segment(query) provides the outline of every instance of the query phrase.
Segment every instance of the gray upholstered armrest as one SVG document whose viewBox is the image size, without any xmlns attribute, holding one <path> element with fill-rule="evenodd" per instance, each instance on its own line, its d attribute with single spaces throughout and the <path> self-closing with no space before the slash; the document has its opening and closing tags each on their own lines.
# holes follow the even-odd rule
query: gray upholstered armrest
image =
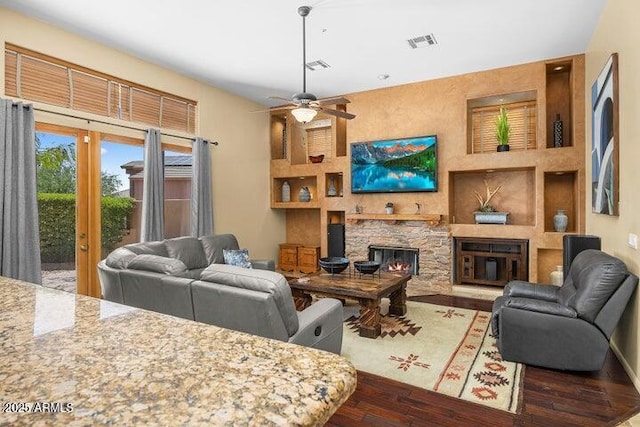
<svg viewBox="0 0 640 427">
<path fill-rule="evenodd" d="M 535 299 L 514 297 L 506 300 L 503 307 L 513 308 L 553 315 L 574 318 L 578 317 L 576 311 L 571 308 L 555 302 L 545 301 Z"/>
<path fill-rule="evenodd" d="M 313 304 L 298 314 L 299 327 L 297 332 L 290 338 L 289 342 L 308 346 L 340 354 L 341 349 L 343 325 L 343 309 L 342 304 L 339 300 L 331 298 L 323 298 Z"/>
<path fill-rule="evenodd" d="M 250 260 L 252 267 L 252 268 L 257 269 L 264 270 L 275 271 L 275 261 L 273 260 L 258 260 L 252 259 Z"/>
<path fill-rule="evenodd" d="M 554 302 L 557 301 L 557 293 L 559 288 L 555 286 L 538 284 L 524 281 L 511 281 L 505 286 L 503 294 L 504 296 L 517 297 L 522 297 Z"/>
</svg>

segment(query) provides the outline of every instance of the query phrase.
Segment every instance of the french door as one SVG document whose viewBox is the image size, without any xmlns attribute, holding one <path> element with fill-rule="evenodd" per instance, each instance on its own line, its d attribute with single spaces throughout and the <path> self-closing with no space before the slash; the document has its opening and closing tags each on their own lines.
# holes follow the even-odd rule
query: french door
<svg viewBox="0 0 640 427">
<path fill-rule="evenodd" d="M 43 265 L 43 285 L 96 297 L 102 296 L 97 273 L 97 263 L 115 248 L 139 241 L 143 174 L 143 139 L 42 123 L 36 123 L 36 134 L 38 173 L 38 194 L 40 214 L 41 258 Z M 165 155 L 165 230 L 164 237 L 174 237 L 189 234 L 191 173 L 191 147 L 162 144 Z"/>
<path fill-rule="evenodd" d="M 40 213 L 41 259 L 43 266 L 43 285 L 100 298 L 101 293 L 97 272 L 97 263 L 113 248 L 139 240 L 136 234 L 130 235 L 129 230 L 137 230 L 139 218 L 130 216 L 115 223 L 126 223 L 126 227 L 118 228 L 110 217 L 108 206 L 114 205 L 103 199 L 130 195 L 130 181 L 122 169 L 129 163 L 143 163 L 143 140 L 75 128 L 41 123 L 36 123 L 38 197 Z M 107 239 L 108 249 L 103 248 L 103 235 Z M 104 206 L 107 218 L 101 218 Z"/>
<path fill-rule="evenodd" d="M 95 182 L 90 179 L 92 163 L 96 159 L 91 156 L 89 143 L 90 139 L 89 132 L 85 130 L 41 123 L 36 123 L 37 177 L 41 246 L 41 258 L 43 270 L 43 284 L 65 290 L 87 295 L 100 295 L 99 286 L 90 266 L 96 257 L 96 250 L 100 249 L 99 236 L 92 228 L 92 224 L 99 224 L 100 218 L 99 204 L 95 205 L 90 197 L 91 191 L 95 191 Z"/>
</svg>

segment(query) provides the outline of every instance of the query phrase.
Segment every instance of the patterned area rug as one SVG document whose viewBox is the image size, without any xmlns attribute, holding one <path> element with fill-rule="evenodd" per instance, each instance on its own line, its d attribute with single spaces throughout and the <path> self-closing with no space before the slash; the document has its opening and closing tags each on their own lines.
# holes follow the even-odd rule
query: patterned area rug
<svg viewBox="0 0 640 427">
<path fill-rule="evenodd" d="M 346 320 L 344 324 L 342 355 L 350 359 L 357 369 L 472 402 L 517 414 L 521 396 L 522 378 L 524 370 L 521 364 L 503 361 L 489 327 L 490 313 L 409 301 L 407 305 L 407 313 L 404 317 L 386 316 L 387 306 L 382 306 L 382 335 L 376 339 L 363 338 L 358 335 L 357 306 L 345 306 Z"/>
</svg>

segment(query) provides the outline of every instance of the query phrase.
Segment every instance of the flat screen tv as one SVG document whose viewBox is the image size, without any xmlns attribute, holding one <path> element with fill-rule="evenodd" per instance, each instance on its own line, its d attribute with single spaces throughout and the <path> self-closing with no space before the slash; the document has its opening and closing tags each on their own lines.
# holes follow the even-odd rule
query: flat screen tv
<svg viewBox="0 0 640 427">
<path fill-rule="evenodd" d="M 426 192 L 437 192 L 437 139 L 435 135 L 419 137 L 365 142 L 351 143 L 351 193 Z"/>
</svg>

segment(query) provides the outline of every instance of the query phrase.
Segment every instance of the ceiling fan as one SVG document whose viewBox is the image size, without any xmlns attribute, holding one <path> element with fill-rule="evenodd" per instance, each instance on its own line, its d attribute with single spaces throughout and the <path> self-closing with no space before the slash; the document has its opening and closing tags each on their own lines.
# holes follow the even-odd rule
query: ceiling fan
<svg viewBox="0 0 640 427">
<path fill-rule="evenodd" d="M 303 23 L 303 87 L 302 92 L 294 94 L 292 98 L 288 99 L 280 97 L 268 97 L 274 99 L 283 100 L 289 103 L 293 108 L 292 113 L 296 120 L 303 123 L 307 123 L 313 119 L 319 111 L 331 115 L 347 119 L 352 119 L 356 117 L 355 115 L 339 110 L 323 107 L 326 105 L 345 104 L 350 102 L 347 98 L 339 97 L 318 100 L 316 96 L 306 91 L 306 19 L 312 8 L 309 6 L 300 6 L 297 13 L 302 17 Z"/>
</svg>

